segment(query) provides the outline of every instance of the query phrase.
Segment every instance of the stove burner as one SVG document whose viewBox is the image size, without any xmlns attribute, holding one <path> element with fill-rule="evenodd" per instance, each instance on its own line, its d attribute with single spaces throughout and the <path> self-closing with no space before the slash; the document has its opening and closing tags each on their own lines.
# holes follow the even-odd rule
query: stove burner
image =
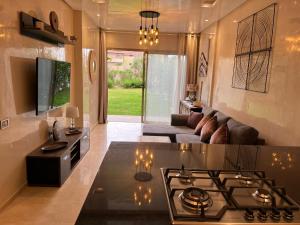
<svg viewBox="0 0 300 225">
<path fill-rule="evenodd" d="M 269 191 L 265 189 L 260 188 L 256 190 L 252 195 L 256 201 L 257 200 L 258 202 L 265 203 L 271 203 L 272 201 L 272 197 Z"/>
<path fill-rule="evenodd" d="M 244 176 L 240 174 L 239 174 L 234 177 L 240 180 L 239 181 L 239 182 L 244 185 L 252 185 L 253 183 L 252 177 L 248 176 Z"/>
<path fill-rule="evenodd" d="M 208 209 L 208 208 L 212 206 L 213 202 L 208 193 L 204 190 L 199 188 L 193 187 L 188 187 L 190 188 L 186 188 L 179 196 L 182 202 L 184 207 L 186 207 L 186 208 L 194 211 L 203 213 L 203 211 Z"/>
</svg>

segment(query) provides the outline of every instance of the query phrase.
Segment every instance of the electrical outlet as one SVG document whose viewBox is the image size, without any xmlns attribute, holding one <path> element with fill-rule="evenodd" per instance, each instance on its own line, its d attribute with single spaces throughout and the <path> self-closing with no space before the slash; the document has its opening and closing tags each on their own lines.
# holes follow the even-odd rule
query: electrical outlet
<svg viewBox="0 0 300 225">
<path fill-rule="evenodd" d="M 7 119 L 0 120 L 0 129 L 4 129 L 9 127 L 9 118 L 5 118 Z"/>
</svg>

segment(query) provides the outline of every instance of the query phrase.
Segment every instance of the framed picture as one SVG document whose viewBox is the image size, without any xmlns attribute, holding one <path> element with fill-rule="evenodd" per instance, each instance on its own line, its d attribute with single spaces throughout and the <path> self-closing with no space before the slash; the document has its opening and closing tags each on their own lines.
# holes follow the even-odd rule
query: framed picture
<svg viewBox="0 0 300 225">
<path fill-rule="evenodd" d="M 211 40 L 208 36 L 208 35 L 203 34 L 205 35 L 205 37 L 201 39 L 201 41 L 199 49 L 198 69 L 198 75 L 201 77 L 205 77 L 207 76 L 209 60 L 209 55 Z"/>
</svg>

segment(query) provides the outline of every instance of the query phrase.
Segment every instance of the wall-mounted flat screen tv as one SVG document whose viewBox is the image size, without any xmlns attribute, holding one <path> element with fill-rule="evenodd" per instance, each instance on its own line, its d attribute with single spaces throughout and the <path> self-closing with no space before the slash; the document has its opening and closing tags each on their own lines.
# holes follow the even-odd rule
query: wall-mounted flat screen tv
<svg viewBox="0 0 300 225">
<path fill-rule="evenodd" d="M 38 115 L 49 110 L 63 105 L 70 101 L 70 80 L 71 64 L 67 62 L 53 60 L 42 58 L 37 58 L 36 61 L 37 90 L 36 115 Z"/>
</svg>

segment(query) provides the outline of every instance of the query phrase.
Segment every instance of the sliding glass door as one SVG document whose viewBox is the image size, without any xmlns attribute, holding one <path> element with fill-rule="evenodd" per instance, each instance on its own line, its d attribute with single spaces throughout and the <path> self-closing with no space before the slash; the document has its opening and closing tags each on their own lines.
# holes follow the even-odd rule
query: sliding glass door
<svg viewBox="0 0 300 225">
<path fill-rule="evenodd" d="M 147 58 L 146 74 L 145 78 L 144 113 L 144 122 L 170 122 L 170 117 L 172 113 L 177 113 L 179 106 L 179 102 L 182 97 L 184 90 L 184 84 L 186 65 L 186 61 L 184 56 L 175 55 L 157 54 L 148 54 Z"/>
</svg>

